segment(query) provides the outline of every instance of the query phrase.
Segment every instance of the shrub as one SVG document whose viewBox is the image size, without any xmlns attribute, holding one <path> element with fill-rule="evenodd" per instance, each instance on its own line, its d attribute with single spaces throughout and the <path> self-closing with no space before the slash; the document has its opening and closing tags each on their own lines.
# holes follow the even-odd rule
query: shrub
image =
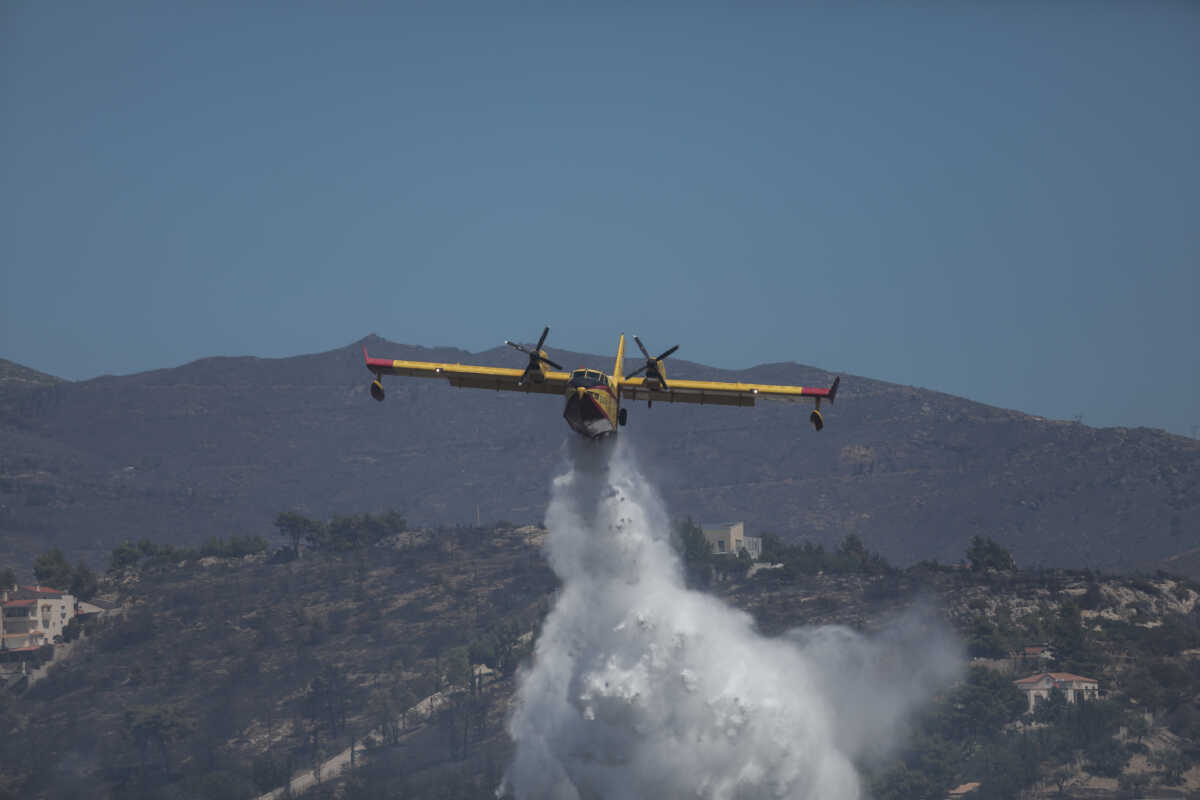
<svg viewBox="0 0 1200 800">
<path fill-rule="evenodd" d="M 974 536 L 965 554 L 973 571 L 981 572 L 990 569 L 1005 571 L 1014 570 L 1016 566 L 1010 552 L 1002 547 L 990 538 Z"/>
</svg>

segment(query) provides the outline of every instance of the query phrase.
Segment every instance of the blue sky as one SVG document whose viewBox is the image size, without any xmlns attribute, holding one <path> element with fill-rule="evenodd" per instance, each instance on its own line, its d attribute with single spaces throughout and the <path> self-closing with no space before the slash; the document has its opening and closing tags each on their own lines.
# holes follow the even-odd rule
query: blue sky
<svg viewBox="0 0 1200 800">
<path fill-rule="evenodd" d="M 119 2 L 100 4 L 5 3 L 0 15 L 0 240 L 4 241 L 0 356 L 72 379 L 170 366 L 208 355 L 282 356 L 331 349 L 373 332 L 401 342 L 481 350 L 552 327 L 550 346 L 610 353 L 618 331 L 640 334 L 656 351 L 680 342 L 680 357 L 731 369 L 785 360 L 949 392 L 991 404 L 1098 425 L 1149 425 L 1188 435 L 1200 420 L 1200 5 L 1193 3 L 1044 3 L 800 4 L 785 8 L 512 5 L 294 4 L 248 9 Z"/>
</svg>

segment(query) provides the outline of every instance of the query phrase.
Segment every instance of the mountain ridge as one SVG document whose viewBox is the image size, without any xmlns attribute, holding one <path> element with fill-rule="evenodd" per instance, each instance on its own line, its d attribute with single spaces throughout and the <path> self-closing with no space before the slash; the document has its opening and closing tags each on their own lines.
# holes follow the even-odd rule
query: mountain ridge
<svg viewBox="0 0 1200 800">
<path fill-rule="evenodd" d="M 269 533 L 275 513 L 291 508 L 319 516 L 396 508 L 419 524 L 467 524 L 479 519 L 540 523 L 551 477 L 560 469 L 567 432 L 553 397 L 457 390 L 436 381 L 390 377 L 386 403 L 370 402 L 361 344 L 375 356 L 522 366 L 507 347 L 472 353 L 458 348 L 403 345 L 372 335 L 331 351 L 287 357 L 217 356 L 146 372 L 0 390 L 0 558 L 18 566 L 48 546 L 59 546 L 100 566 L 120 539 L 141 538 L 187 543 L 230 533 Z M 1021 563 L 1116 568 L 1151 565 L 1194 547 L 1200 524 L 1200 443 L 1151 428 L 1093 428 L 991 406 L 940 392 L 844 374 L 836 406 L 825 406 L 827 429 L 813 433 L 805 405 L 764 403 L 752 409 L 628 404 L 630 423 L 621 434 L 635 449 L 674 514 L 702 519 L 745 519 L 749 530 L 832 544 L 852 532 L 896 563 L 959 557 L 972 535 L 990 536 L 1010 548 Z M 796 363 L 770 363 L 732 371 L 672 359 L 670 376 L 827 386 L 835 373 Z M 565 365 L 611 369 L 613 357 L 550 348 L 551 356 Z"/>
</svg>

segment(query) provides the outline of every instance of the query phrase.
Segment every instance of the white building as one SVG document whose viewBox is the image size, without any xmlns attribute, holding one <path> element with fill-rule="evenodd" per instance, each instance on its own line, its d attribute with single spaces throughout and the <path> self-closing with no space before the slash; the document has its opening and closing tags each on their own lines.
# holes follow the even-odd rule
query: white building
<svg viewBox="0 0 1200 800">
<path fill-rule="evenodd" d="M 76 613 L 76 600 L 73 595 L 59 590 L 39 586 L 14 588 L 0 593 L 2 612 L 0 616 L 0 648 L 14 650 L 33 648 L 53 642 L 63 635 L 63 631 Z"/>
<path fill-rule="evenodd" d="M 1015 685 L 1026 694 L 1028 701 L 1028 712 L 1033 712 L 1039 700 L 1046 701 L 1055 689 L 1062 691 L 1067 701 L 1073 703 L 1079 701 L 1096 699 L 1099 695 L 1099 685 L 1098 680 L 1069 673 L 1043 672 L 1015 681 Z"/>
<path fill-rule="evenodd" d="M 744 522 L 705 524 L 701 526 L 704 537 L 713 554 L 730 554 L 737 555 L 743 548 L 755 561 L 761 557 L 762 543 L 761 537 L 754 537 L 745 535 L 744 528 Z"/>
</svg>

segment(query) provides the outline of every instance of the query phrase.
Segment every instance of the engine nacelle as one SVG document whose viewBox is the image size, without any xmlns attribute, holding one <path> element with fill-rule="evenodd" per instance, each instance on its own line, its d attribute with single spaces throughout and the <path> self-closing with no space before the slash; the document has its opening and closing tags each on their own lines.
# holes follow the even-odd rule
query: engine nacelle
<svg viewBox="0 0 1200 800">
<path fill-rule="evenodd" d="M 824 425 L 822 416 L 818 409 L 814 409 L 811 413 L 809 418 L 816 431 L 821 431 Z"/>
<path fill-rule="evenodd" d="M 661 360 L 656 360 L 651 368 L 649 365 L 646 371 L 647 382 L 652 383 L 654 389 L 661 389 L 666 383 L 666 370 Z"/>
<path fill-rule="evenodd" d="M 376 378 L 370 385 L 370 396 L 377 401 L 382 402 L 385 398 L 385 391 L 379 378 Z"/>
</svg>

